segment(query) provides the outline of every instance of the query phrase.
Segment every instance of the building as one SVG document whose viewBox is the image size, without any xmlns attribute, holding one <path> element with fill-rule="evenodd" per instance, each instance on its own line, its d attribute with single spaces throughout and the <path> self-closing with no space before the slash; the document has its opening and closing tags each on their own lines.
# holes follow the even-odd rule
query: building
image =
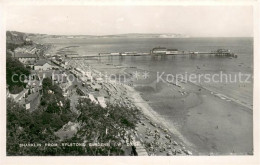
<svg viewBox="0 0 260 165">
<path fill-rule="evenodd" d="M 33 93 L 29 95 L 28 96 L 25 100 L 25 102 L 24 102 L 26 110 L 32 111 L 36 110 L 40 103 L 40 96 L 39 92 L 35 92 L 37 93 Z"/>
<path fill-rule="evenodd" d="M 98 98 L 97 96 L 97 101 L 98 101 L 101 107 L 106 108 L 107 106 L 105 100 L 103 96 L 99 96 Z"/>
<path fill-rule="evenodd" d="M 18 59 L 18 60 L 24 64 L 34 64 L 38 58 L 38 49 L 36 47 L 32 46 L 27 46 L 20 48 L 16 48 L 14 51 L 14 57 Z"/>
<path fill-rule="evenodd" d="M 30 90 L 30 93 L 34 93 L 38 92 L 42 90 L 42 82 L 37 80 L 31 80 L 33 81 L 29 81 L 26 86 L 26 89 L 28 89 L 27 95 Z"/>
<path fill-rule="evenodd" d="M 35 64 L 38 58 L 39 57 L 35 54 L 33 54 L 26 52 L 14 51 L 14 57 L 16 58 L 22 63 L 26 65 L 30 65 Z"/>
<path fill-rule="evenodd" d="M 31 42 L 31 39 L 27 38 L 24 40 L 27 42 Z"/>
<path fill-rule="evenodd" d="M 70 63 L 68 61 L 64 61 L 64 65 L 66 66 Z"/>
<path fill-rule="evenodd" d="M 167 50 L 167 48 L 161 47 L 155 47 L 157 48 L 153 48 L 151 52 L 151 54 L 166 54 Z"/>
<path fill-rule="evenodd" d="M 77 93 L 81 96 L 88 96 L 88 92 L 87 89 L 80 86 L 78 86 L 76 90 Z"/>
<path fill-rule="evenodd" d="M 59 73 L 55 72 L 57 73 L 53 72 L 52 76 L 52 80 L 59 84 L 63 83 L 67 83 L 68 81 L 67 75 L 64 71 L 64 73 Z"/>
<path fill-rule="evenodd" d="M 110 53 L 110 55 L 120 55 L 120 53 L 118 52 L 114 52 L 116 53 Z"/>
<path fill-rule="evenodd" d="M 96 104 L 100 103 L 95 99 L 95 98 L 93 94 L 88 94 L 89 98 L 91 101 L 92 102 Z"/>
<path fill-rule="evenodd" d="M 97 80 L 95 81 L 99 84 L 102 84 L 104 82 L 103 79 L 104 78 L 99 77 L 95 79 Z"/>
<path fill-rule="evenodd" d="M 178 49 L 167 49 L 166 54 L 170 55 L 173 54 L 178 54 Z"/>
<path fill-rule="evenodd" d="M 60 84 L 60 88 L 61 86 L 63 96 L 66 97 L 69 95 L 69 91 L 72 84 L 72 83 L 68 81 L 68 82 Z"/>
<path fill-rule="evenodd" d="M 234 53 L 227 49 L 218 49 L 215 53 L 216 56 L 229 56 L 230 58 L 233 57 L 237 58 L 237 54 L 236 56 Z"/>
<path fill-rule="evenodd" d="M 48 60 L 39 60 L 34 66 L 34 70 L 44 70 L 44 71 L 52 69 L 52 65 L 51 65 L 46 61 Z"/>
<path fill-rule="evenodd" d="M 51 78 L 52 79 L 53 78 L 53 74 L 59 74 L 60 72 L 56 70 L 49 70 L 40 72 L 33 70 L 31 71 L 31 75 L 33 75 L 37 78 L 41 80 L 42 79 L 47 78 Z"/>
<path fill-rule="evenodd" d="M 169 49 L 162 47 L 156 47 L 157 48 L 154 48 L 151 50 L 151 54 L 162 54 L 166 55 L 177 54 L 179 53 L 178 49 Z"/>
<path fill-rule="evenodd" d="M 231 53 L 231 51 L 227 49 L 219 49 L 218 48 L 217 53 Z"/>
</svg>

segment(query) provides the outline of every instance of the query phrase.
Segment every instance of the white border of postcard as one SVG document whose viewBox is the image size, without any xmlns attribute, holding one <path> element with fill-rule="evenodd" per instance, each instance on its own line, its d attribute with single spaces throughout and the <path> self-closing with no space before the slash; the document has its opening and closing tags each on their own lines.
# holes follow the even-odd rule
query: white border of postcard
<svg viewBox="0 0 260 165">
<path fill-rule="evenodd" d="M 260 45 L 259 38 L 259 11 L 260 5 L 259 1 L 248 0 L 228 1 L 220 0 L 222 1 L 206 1 L 208 0 L 198 1 L 187 0 L 181 1 L 170 1 L 162 0 L 164 1 L 144 0 L 140 1 L 134 0 L 109 0 L 77 0 L 73 1 L 63 0 L 11 0 L 7 1 L 2 0 L 0 3 L 0 27 L 1 31 L 0 36 L 1 41 L 0 46 L 1 57 L 0 63 L 1 71 L 0 69 L 1 90 L 0 94 L 1 102 L 1 114 L 0 147 L 0 159 L 1 165 L 10 164 L 16 164 L 14 165 L 23 164 L 27 165 L 30 164 L 112 164 L 110 165 L 119 164 L 147 164 L 151 165 L 164 164 L 218 164 L 260 164 L 259 145 L 260 145 L 259 140 L 260 139 L 259 132 L 260 106 L 260 93 L 259 95 L 260 87 L 260 65 L 256 65 L 260 63 L 259 49 Z M 197 6 L 201 5 L 206 6 L 226 5 L 233 6 L 237 5 L 242 6 L 246 5 L 253 6 L 254 10 L 254 107 L 253 111 L 254 129 L 254 156 L 175 156 L 169 157 L 163 156 L 141 157 L 120 156 L 116 157 L 114 156 L 110 157 L 86 156 L 46 156 L 42 157 L 36 156 L 6 156 L 6 96 L 5 92 L 6 88 L 5 84 L 5 44 L 6 40 L 5 35 L 6 30 L 5 27 L 5 9 L 10 5 L 44 5 L 48 6 L 53 5 L 100 5 L 104 6 L 111 5 L 109 6 L 117 5 L 121 6 L 130 5 L 142 6 L 171 5 Z"/>
</svg>

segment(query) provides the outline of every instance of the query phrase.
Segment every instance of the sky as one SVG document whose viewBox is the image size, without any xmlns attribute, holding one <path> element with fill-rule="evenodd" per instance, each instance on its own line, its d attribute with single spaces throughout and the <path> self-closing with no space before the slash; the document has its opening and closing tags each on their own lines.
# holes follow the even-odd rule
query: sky
<svg viewBox="0 0 260 165">
<path fill-rule="evenodd" d="M 249 6 L 191 6 L 187 7 L 181 6 L 62 6 L 13 6 L 6 9 L 6 29 L 24 32 L 63 35 L 106 35 L 113 34 L 136 33 L 175 33 L 186 34 L 193 37 L 253 37 L 253 8 Z"/>
</svg>

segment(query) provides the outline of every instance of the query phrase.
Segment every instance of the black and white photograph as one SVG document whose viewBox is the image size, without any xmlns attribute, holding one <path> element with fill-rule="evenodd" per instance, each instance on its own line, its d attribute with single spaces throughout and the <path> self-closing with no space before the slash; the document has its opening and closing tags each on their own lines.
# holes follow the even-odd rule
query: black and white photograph
<svg viewBox="0 0 260 165">
<path fill-rule="evenodd" d="M 4 157 L 21 157 L 92 156 L 124 156 L 128 157 L 143 156 L 157 157 L 163 155 L 166 160 L 170 157 L 190 157 L 245 156 L 255 157 L 254 116 L 256 112 L 254 94 L 255 58 L 255 9 L 254 5 L 195 5 L 17 5 L 5 3 L 4 8 L 4 35 L 2 55 L 3 65 L 1 70 L 2 90 L 1 112 L 5 112 L 3 116 L 5 131 L 1 137 L 5 144 Z"/>
</svg>

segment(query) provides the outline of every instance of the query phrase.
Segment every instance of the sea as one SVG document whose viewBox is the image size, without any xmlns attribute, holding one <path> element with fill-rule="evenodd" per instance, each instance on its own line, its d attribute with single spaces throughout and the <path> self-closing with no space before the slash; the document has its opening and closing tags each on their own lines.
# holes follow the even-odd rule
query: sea
<svg viewBox="0 0 260 165">
<path fill-rule="evenodd" d="M 140 92 L 144 98 L 158 115 L 167 121 L 169 127 L 174 126 L 183 137 L 189 142 L 199 155 L 241 155 L 253 153 L 253 48 L 253 38 L 90 38 L 78 39 L 46 39 L 41 42 L 57 45 L 62 48 L 68 46 L 79 46 L 75 48 L 79 55 L 96 55 L 100 53 L 125 52 L 137 52 L 148 53 L 155 47 L 165 47 L 171 49 L 177 49 L 183 51 L 206 52 L 216 51 L 218 49 L 228 49 L 237 55 L 237 58 L 219 57 L 208 55 L 182 55 L 162 57 L 145 56 L 123 57 L 125 58 L 116 57 L 110 58 L 104 57 L 100 60 L 94 59 L 88 59 L 92 65 L 99 65 L 99 63 L 104 63 L 141 69 L 148 72 L 156 80 L 159 74 L 170 75 L 192 75 L 190 74 L 201 75 L 210 74 L 211 76 L 215 74 L 225 74 L 229 76 L 233 79 L 240 74 L 244 75 L 242 82 L 234 81 L 215 82 L 195 81 L 194 85 L 203 87 L 209 91 L 212 95 L 206 93 L 192 92 L 186 97 L 187 105 L 180 105 L 181 99 L 178 99 L 171 95 L 170 85 L 160 85 L 152 89 L 144 85 L 140 86 L 136 85 L 136 90 Z M 223 100 L 215 95 L 216 93 L 229 99 Z M 221 80 L 216 75 L 216 80 Z"/>
</svg>

